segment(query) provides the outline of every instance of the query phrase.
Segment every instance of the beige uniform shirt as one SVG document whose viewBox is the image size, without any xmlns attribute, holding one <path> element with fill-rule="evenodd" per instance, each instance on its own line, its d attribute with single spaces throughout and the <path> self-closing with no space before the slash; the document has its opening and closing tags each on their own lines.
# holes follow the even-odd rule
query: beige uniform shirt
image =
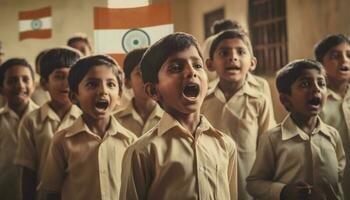
<svg viewBox="0 0 350 200">
<path fill-rule="evenodd" d="M 118 123 L 116 119 L 112 117 L 110 125 L 103 138 L 93 133 L 88 127 L 81 117 L 70 127 L 56 134 L 53 139 L 46 163 L 41 185 L 40 190 L 60 193 L 65 200 L 85 200 L 89 199 L 94 200 L 105 200 L 118 199 L 121 182 L 121 165 L 124 152 L 129 145 L 136 140 L 136 136 Z"/>
<path fill-rule="evenodd" d="M 350 141 L 350 85 L 348 85 L 347 93 L 344 98 L 343 98 L 328 88 L 328 97 L 322 113 L 321 112 L 321 117 L 324 122 L 336 128 L 338 131 L 342 140 L 344 149 L 345 151 L 347 164 L 344 173 L 344 178 L 342 183 L 344 190 L 345 199 L 350 199 Z"/>
<path fill-rule="evenodd" d="M 58 116 L 50 107 L 47 102 L 43 106 L 24 117 L 22 122 L 19 127 L 19 143 L 16 160 L 16 164 L 20 165 L 20 166 L 29 168 L 37 173 L 37 185 L 41 178 L 43 172 L 44 166 L 46 159 L 48 150 L 53 136 L 56 132 L 68 127 L 81 115 L 81 111 L 77 106 L 73 105 L 62 121 Z"/>
<path fill-rule="evenodd" d="M 251 199 L 246 190 L 246 177 L 248 176 L 255 159 L 258 140 L 259 136 L 275 125 L 274 115 L 271 106 L 266 97 L 253 85 L 246 81 L 240 90 L 238 91 L 227 102 L 223 93 L 217 86 L 210 91 L 202 106 L 202 112 L 208 119 L 213 126 L 233 138 L 237 145 L 238 153 L 238 199 Z"/>
<path fill-rule="evenodd" d="M 14 159 L 16 154 L 16 150 L 18 145 L 18 126 L 21 120 L 17 114 L 6 105 L 0 109 L 0 173 L 0 195 L 2 200 L 17 200 L 21 199 L 20 184 L 20 168 L 14 164 Z M 33 102 L 29 100 L 29 103 L 23 115 L 24 115 L 38 108 L 38 106 Z"/>
<path fill-rule="evenodd" d="M 159 121 L 163 113 L 163 111 L 158 104 L 157 104 L 148 118 L 146 122 L 143 121 L 141 117 L 136 111 L 134 108 L 132 101 L 130 101 L 126 108 L 116 112 L 115 116 L 116 118 L 121 124 L 123 126 L 132 132 L 138 137 L 139 137 L 148 131 L 156 125 Z"/>
<path fill-rule="evenodd" d="M 260 141 L 257 153 L 257 158 L 250 174 L 247 180 L 247 189 L 251 195 L 258 199 L 275 200 L 280 199 L 280 194 L 283 187 L 287 184 L 295 183 L 299 181 L 303 181 L 313 185 L 314 190 L 319 190 L 314 193 L 320 195 L 322 190 L 324 193 L 330 187 L 334 194 L 327 197 L 332 200 L 342 199 L 342 191 L 340 183 L 345 165 L 345 157 L 340 136 L 334 128 L 327 125 L 319 119 L 319 125 L 310 136 L 297 127 L 291 118 L 288 116 L 283 122 L 263 136 Z M 323 198 L 319 196 L 311 198 L 317 200 L 322 200 Z"/>
<path fill-rule="evenodd" d="M 38 84 L 35 89 L 33 93 L 31 99 L 32 97 L 32 99 L 37 105 L 41 106 L 45 104 L 47 102 L 51 100 L 50 95 L 48 91 L 44 90 L 40 84 Z"/>
<path fill-rule="evenodd" d="M 231 138 L 213 128 L 203 115 L 201 121 L 194 136 L 181 126 L 180 123 L 165 112 L 158 125 L 152 129 L 127 149 L 127 151 L 124 157 L 123 166 L 121 196 L 120 200 L 196 200 L 200 199 L 205 200 L 224 200 L 237 199 L 237 190 L 236 179 L 237 173 L 236 148 L 234 143 Z"/>
</svg>

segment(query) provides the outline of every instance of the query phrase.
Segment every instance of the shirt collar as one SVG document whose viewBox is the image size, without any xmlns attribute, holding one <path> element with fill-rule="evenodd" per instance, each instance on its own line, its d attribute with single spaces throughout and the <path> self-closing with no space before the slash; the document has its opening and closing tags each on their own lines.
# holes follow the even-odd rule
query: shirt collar
<svg viewBox="0 0 350 200">
<path fill-rule="evenodd" d="M 38 106 L 30 99 L 28 104 L 23 115 L 23 116 L 28 113 L 38 108 Z M 11 113 L 11 115 L 16 115 L 14 116 L 18 117 L 16 113 L 9 107 L 8 103 L 6 103 L 4 107 L 0 110 L 0 114 Z"/>
<path fill-rule="evenodd" d="M 298 127 L 292 119 L 290 113 L 283 121 L 281 125 L 282 139 L 283 140 L 288 140 L 294 137 L 299 135 L 303 140 L 308 140 L 309 138 L 308 134 L 307 134 L 302 130 Z M 313 130 L 312 135 L 320 133 L 332 140 L 332 134 L 326 124 L 322 121 L 320 117 L 317 117 L 318 124 L 314 131 Z"/>
<path fill-rule="evenodd" d="M 43 122 L 48 118 L 52 120 L 58 121 L 62 121 L 61 120 L 57 114 L 53 110 L 49 105 L 49 102 L 46 102 L 40 109 L 40 113 L 41 121 Z M 76 119 L 81 115 L 81 111 L 76 105 L 72 105 L 70 109 L 67 113 L 66 116 L 70 116 Z"/>
<path fill-rule="evenodd" d="M 133 105 L 132 100 L 131 100 L 124 109 L 123 109 L 118 112 L 117 112 L 119 117 L 124 117 L 129 115 L 133 115 L 133 112 L 136 112 Z M 163 114 L 164 111 L 163 110 L 158 104 L 157 102 L 156 105 L 152 112 L 151 111 L 150 118 L 156 117 L 161 118 Z"/>
<path fill-rule="evenodd" d="M 160 136 L 165 134 L 171 129 L 175 127 L 179 128 L 181 131 L 187 134 L 190 134 L 179 122 L 166 112 L 164 112 L 164 113 L 160 121 L 159 120 L 158 131 L 158 135 L 160 135 Z M 200 123 L 198 128 L 196 129 L 203 133 L 205 133 L 208 131 L 213 130 L 210 132 L 213 132 L 221 136 L 223 134 L 213 128 L 207 119 L 202 115 L 200 117 Z"/>
<path fill-rule="evenodd" d="M 250 85 L 252 83 L 250 83 L 246 80 L 243 84 L 242 88 L 238 90 L 234 96 L 249 95 L 247 96 L 255 97 L 255 98 L 259 97 L 260 92 L 259 92 Z M 223 93 L 219 87 L 218 86 L 218 82 L 216 86 L 215 85 L 214 95 L 218 98 L 223 100 L 226 101 Z"/>
<path fill-rule="evenodd" d="M 67 133 L 65 137 L 72 137 L 80 133 L 85 133 L 83 132 L 90 134 L 94 136 L 96 136 L 96 134 L 92 132 L 84 121 L 81 116 L 72 124 L 72 126 L 68 128 Z M 127 129 L 120 125 L 114 117 L 111 117 L 111 119 L 109 127 L 105 134 L 105 136 L 112 136 L 118 134 L 126 138 L 130 138 L 131 133 Z"/>
<path fill-rule="evenodd" d="M 327 96 L 328 98 L 332 98 L 338 101 L 343 100 L 343 98 L 338 94 L 331 89 L 329 88 L 327 88 Z M 350 99 L 350 84 L 348 84 L 347 90 L 345 95 L 344 98 L 345 99 Z"/>
</svg>

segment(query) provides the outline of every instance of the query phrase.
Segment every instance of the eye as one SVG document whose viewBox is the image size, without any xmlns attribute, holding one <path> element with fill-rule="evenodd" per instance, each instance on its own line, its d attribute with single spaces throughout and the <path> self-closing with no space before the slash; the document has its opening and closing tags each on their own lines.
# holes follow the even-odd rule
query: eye
<svg viewBox="0 0 350 200">
<path fill-rule="evenodd" d="M 17 83 L 19 81 L 15 78 L 11 78 L 7 79 L 7 84 L 9 85 L 13 85 Z"/>
<path fill-rule="evenodd" d="M 309 81 L 305 81 L 307 80 L 303 81 L 300 83 L 300 85 L 302 88 L 306 88 L 310 86 L 310 85 Z"/>
<path fill-rule="evenodd" d="M 170 73 L 176 73 L 182 71 L 182 67 L 183 69 L 182 65 L 179 64 L 181 63 L 173 63 L 169 65 L 168 70 Z"/>
<path fill-rule="evenodd" d="M 114 88 L 118 85 L 113 81 L 111 81 L 107 83 L 107 86 L 110 88 Z"/>
<path fill-rule="evenodd" d="M 350 51 L 347 51 L 346 54 L 347 57 L 350 58 Z"/>
<path fill-rule="evenodd" d="M 239 48 L 237 51 L 238 54 L 241 55 L 245 55 L 246 54 L 246 50 L 243 48 Z"/>
<path fill-rule="evenodd" d="M 339 52 L 331 52 L 330 54 L 330 58 L 333 59 L 338 59 L 340 57 Z"/>
<path fill-rule="evenodd" d="M 221 49 L 220 51 L 219 49 L 218 55 L 222 57 L 227 57 L 229 54 L 229 50 L 225 49 Z"/>
<path fill-rule="evenodd" d="M 58 73 L 54 75 L 54 79 L 59 80 L 65 80 L 66 78 L 66 76 L 62 74 L 60 74 Z"/>
<path fill-rule="evenodd" d="M 86 82 L 85 86 L 89 88 L 96 88 L 98 84 L 96 82 L 92 81 L 87 81 L 89 82 Z"/>
<path fill-rule="evenodd" d="M 203 68 L 202 64 L 198 63 L 194 63 L 193 66 L 194 68 L 198 69 Z"/>
<path fill-rule="evenodd" d="M 326 87 L 326 81 L 323 79 L 319 80 L 318 81 L 318 86 L 324 88 L 322 87 Z"/>
<path fill-rule="evenodd" d="M 23 77 L 23 82 L 28 83 L 30 82 L 31 78 L 28 77 L 28 76 L 24 76 L 26 77 Z"/>
</svg>

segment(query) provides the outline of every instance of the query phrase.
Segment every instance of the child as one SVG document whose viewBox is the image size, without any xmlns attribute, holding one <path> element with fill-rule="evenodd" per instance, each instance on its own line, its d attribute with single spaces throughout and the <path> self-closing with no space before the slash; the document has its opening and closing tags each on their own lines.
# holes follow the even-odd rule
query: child
<svg viewBox="0 0 350 200">
<path fill-rule="evenodd" d="M 31 98 L 37 105 L 41 106 L 46 103 L 46 102 L 50 100 L 50 96 L 48 92 L 44 90 L 44 89 L 39 82 L 36 86 Z M 48 50 L 49 49 L 46 49 L 42 51 L 36 56 L 35 63 L 35 69 L 38 75 L 39 73 L 40 75 L 40 61 L 43 56 Z"/>
<path fill-rule="evenodd" d="M 44 89 L 50 93 L 51 100 L 36 110 L 30 113 L 24 118 L 22 123 L 19 128 L 19 143 L 16 163 L 23 168 L 22 181 L 22 189 L 23 197 L 27 199 L 41 198 L 36 193 L 36 188 L 41 179 L 44 166 L 51 140 L 55 132 L 63 129 L 69 126 L 80 116 L 81 112 L 78 107 L 72 105 L 68 95 L 69 91 L 68 83 L 67 79 L 70 68 L 80 57 L 80 53 L 74 49 L 68 48 L 54 48 L 49 50 L 42 58 L 40 64 L 40 73 L 41 79 L 40 81 Z"/>
<path fill-rule="evenodd" d="M 247 181 L 247 190 L 254 198 L 261 199 L 286 199 L 297 200 L 302 199 L 325 200 L 332 200 L 343 199 L 340 183 L 345 165 L 345 157 L 340 136 L 336 130 L 323 122 L 318 116 L 325 102 L 327 89 L 324 70 L 321 64 L 312 60 L 297 60 L 288 64 L 277 73 L 276 84 L 280 97 L 281 102 L 290 114 L 285 118 L 283 122 L 262 136 L 260 141 L 256 160 Z"/>
<path fill-rule="evenodd" d="M 316 45 L 315 54 L 316 59 L 323 64 L 327 75 L 328 87 L 328 94 L 326 103 L 321 114 L 321 118 L 328 124 L 334 127 L 338 130 L 342 140 L 345 152 L 347 164 L 344 172 L 344 176 L 342 184 L 344 189 L 344 193 L 345 199 L 350 199 L 350 190 L 344 188 L 350 188 L 350 108 L 350 88 L 349 84 L 350 76 L 350 42 L 349 38 L 340 34 L 338 35 L 331 35 L 323 39 L 320 43 Z"/>
<path fill-rule="evenodd" d="M 113 111 L 118 104 L 122 93 L 122 82 L 119 70 L 115 61 L 109 57 L 101 55 L 97 55 L 84 58 L 78 61 L 72 68 L 69 75 L 69 86 L 71 89 L 71 95 L 72 101 L 80 107 L 83 113 L 81 117 L 70 127 L 57 133 L 54 137 L 52 143 L 48 156 L 42 181 L 41 189 L 48 193 L 47 199 L 73 199 L 77 200 L 94 199 L 118 199 L 119 193 L 121 170 L 121 165 L 123 154 L 127 146 L 131 144 L 136 138 L 131 132 L 121 126 L 112 115 Z"/>
<path fill-rule="evenodd" d="M 81 52 L 83 56 L 88 56 L 92 54 L 92 48 L 89 41 L 88 37 L 83 33 L 78 33 L 72 37 L 68 39 L 67 44 L 67 46 L 71 47 L 75 49 L 76 49 Z"/>
<path fill-rule="evenodd" d="M 210 50 L 210 57 L 207 61 L 207 65 L 210 70 L 216 70 L 220 79 L 216 86 L 209 92 L 202 106 L 202 112 L 214 126 L 216 128 L 232 137 L 238 146 L 238 199 L 251 199 L 245 189 L 246 185 L 246 179 L 255 160 L 257 144 L 259 136 L 275 125 L 275 122 L 271 105 L 267 98 L 256 86 L 247 81 L 247 77 L 248 71 L 256 66 L 256 60 L 253 55 L 249 38 L 245 32 L 238 30 L 228 30 L 219 34 L 214 40 Z"/>
<path fill-rule="evenodd" d="M 145 85 L 146 93 L 160 104 L 165 111 L 159 123 L 126 150 L 123 163 L 122 184 L 120 199 L 126 199 L 130 200 L 137 199 L 167 200 L 212 199 L 223 199 L 228 200 L 237 198 L 236 183 L 236 148 L 234 142 L 226 135 L 212 127 L 205 117 L 200 115 L 200 108 L 207 90 L 207 77 L 203 67 L 203 59 L 197 41 L 193 36 L 183 33 L 175 33 L 167 36 L 157 42 L 147 50 L 141 61 L 141 72 Z"/>
<path fill-rule="evenodd" d="M 127 88 L 132 88 L 134 95 L 133 99 L 128 103 L 127 107 L 120 110 L 114 116 L 119 120 L 121 124 L 139 137 L 156 125 L 159 121 L 163 113 L 163 111 L 157 103 L 145 93 L 144 88 L 144 84 L 141 75 L 140 67 L 139 63 L 144 53 L 148 48 L 140 48 L 132 51 L 128 53 L 125 59 L 123 68 L 125 76 L 125 84 Z"/>
<path fill-rule="evenodd" d="M 37 108 L 38 106 L 30 100 L 30 98 L 34 88 L 34 73 L 31 67 L 25 59 L 17 58 L 12 58 L 3 63 L 0 68 L 0 89 L 7 102 L 5 106 L 0 109 L 0 169 L 1 173 L 0 178 L 0 189 L 1 199 L 6 200 L 17 200 L 21 199 L 20 188 L 20 168 L 14 165 L 14 159 L 16 152 L 18 138 L 17 137 L 17 131 L 19 123 L 23 116 Z"/>
</svg>

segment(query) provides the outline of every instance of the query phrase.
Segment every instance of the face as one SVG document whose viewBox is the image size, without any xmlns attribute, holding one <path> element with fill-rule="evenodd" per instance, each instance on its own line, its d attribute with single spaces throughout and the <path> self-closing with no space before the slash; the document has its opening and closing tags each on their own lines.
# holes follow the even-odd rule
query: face
<svg viewBox="0 0 350 200">
<path fill-rule="evenodd" d="M 127 79 L 125 80 L 126 84 L 127 87 L 132 88 L 135 98 L 142 99 L 149 99 L 148 95 L 145 93 L 144 84 L 143 80 L 142 79 L 140 67 L 138 64 L 132 71 L 130 75 L 130 79 Z"/>
<path fill-rule="evenodd" d="M 350 79 L 350 46 L 348 43 L 344 42 L 334 47 L 327 52 L 323 59 L 323 64 L 327 73 L 327 77 L 330 79 L 336 80 L 347 81 Z"/>
<path fill-rule="evenodd" d="M 327 89 L 326 88 L 326 81 L 324 75 L 320 74 L 316 69 L 306 69 L 300 77 L 292 84 L 291 89 L 291 95 L 282 95 L 281 98 L 282 103 L 288 108 L 290 112 L 297 116 L 300 119 L 309 119 L 310 117 L 317 116 L 321 110 L 325 102 Z"/>
<path fill-rule="evenodd" d="M 91 55 L 91 51 L 89 47 L 86 42 L 82 41 L 77 41 L 73 43 L 72 42 L 71 47 L 78 50 L 85 56 Z"/>
<path fill-rule="evenodd" d="M 109 118 L 113 111 L 115 106 L 119 104 L 119 91 L 118 82 L 116 77 L 113 71 L 113 68 L 105 65 L 101 65 L 93 67 L 89 70 L 83 79 L 79 84 L 77 94 L 73 94 L 73 98 L 78 102 L 83 112 L 85 117 L 96 120 L 105 119 Z"/>
<path fill-rule="evenodd" d="M 207 62 L 208 68 L 215 70 L 220 78 L 220 81 L 231 83 L 240 83 L 244 81 L 247 74 L 249 70 L 254 70 L 256 63 L 256 59 L 253 57 L 251 55 L 248 48 L 242 40 L 238 38 L 232 39 L 226 39 L 220 42 L 215 51 L 212 59 L 208 59 Z"/>
<path fill-rule="evenodd" d="M 51 97 L 52 101 L 53 101 L 58 104 L 65 105 L 71 104 L 71 102 L 69 98 L 69 92 L 68 77 L 70 69 L 65 67 L 63 68 L 55 69 L 49 76 L 47 81 L 43 80 L 42 84 L 44 88 L 48 91 Z"/>
<path fill-rule="evenodd" d="M 8 69 L 5 74 L 3 93 L 10 105 L 17 106 L 26 105 L 29 101 L 34 89 L 34 85 L 30 69 L 28 67 L 22 66 L 15 66 Z"/>
<path fill-rule="evenodd" d="M 152 89 L 152 85 L 149 83 L 146 84 L 146 92 L 155 100 L 161 102 L 164 109 L 173 116 L 186 115 L 197 112 L 199 111 L 207 91 L 207 77 L 203 67 L 203 61 L 194 45 L 182 51 L 176 53 L 168 57 L 161 67 L 158 73 L 158 78 L 159 82 L 156 84 L 154 89 Z"/>
</svg>

